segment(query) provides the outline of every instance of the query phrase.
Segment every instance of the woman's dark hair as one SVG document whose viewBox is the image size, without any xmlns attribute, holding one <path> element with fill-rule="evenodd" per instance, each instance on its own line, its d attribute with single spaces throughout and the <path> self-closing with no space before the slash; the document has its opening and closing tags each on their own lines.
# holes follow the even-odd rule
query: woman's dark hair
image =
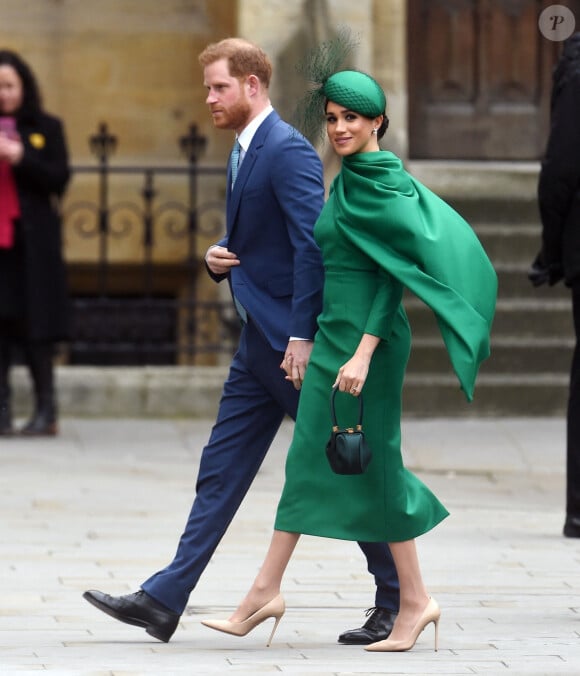
<svg viewBox="0 0 580 676">
<path fill-rule="evenodd" d="M 377 131 L 377 136 L 379 140 L 383 137 L 389 125 L 389 119 L 384 111 L 383 116 L 383 120 L 380 126 Z"/>
<path fill-rule="evenodd" d="M 40 92 L 34 75 L 31 69 L 25 61 L 16 53 L 10 50 L 2 49 L 0 52 L 0 66 L 11 66 L 17 73 L 22 82 L 23 92 L 23 98 L 21 106 L 16 113 L 17 117 L 21 118 L 25 117 L 30 118 L 36 117 L 42 111 L 42 104 Z"/>
</svg>

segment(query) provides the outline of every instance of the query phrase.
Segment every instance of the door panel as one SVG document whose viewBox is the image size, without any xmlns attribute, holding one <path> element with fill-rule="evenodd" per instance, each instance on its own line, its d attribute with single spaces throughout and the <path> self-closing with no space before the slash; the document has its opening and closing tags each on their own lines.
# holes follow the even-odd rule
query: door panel
<svg viewBox="0 0 580 676">
<path fill-rule="evenodd" d="M 543 151 L 548 128 L 552 69 L 562 45 L 543 38 L 538 28 L 538 17 L 543 8 L 551 4 L 549 0 L 408 0 L 409 122 L 409 151 L 412 158 L 524 160 L 537 159 Z"/>
</svg>

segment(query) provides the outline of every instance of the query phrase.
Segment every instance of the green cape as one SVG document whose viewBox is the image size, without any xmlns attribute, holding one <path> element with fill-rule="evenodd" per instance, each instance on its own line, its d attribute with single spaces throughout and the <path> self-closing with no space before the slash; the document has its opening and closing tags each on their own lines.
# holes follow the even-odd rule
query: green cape
<svg viewBox="0 0 580 676">
<path fill-rule="evenodd" d="M 467 399 L 471 402 L 479 364 L 490 355 L 490 334 L 497 294 L 497 276 L 481 244 L 469 224 L 451 207 L 405 171 L 400 160 L 391 152 L 381 151 L 353 155 L 343 158 L 342 170 L 334 180 L 330 191 L 334 198 L 337 226 L 342 233 L 381 267 L 401 282 L 433 310 L 455 372 Z"/>
</svg>

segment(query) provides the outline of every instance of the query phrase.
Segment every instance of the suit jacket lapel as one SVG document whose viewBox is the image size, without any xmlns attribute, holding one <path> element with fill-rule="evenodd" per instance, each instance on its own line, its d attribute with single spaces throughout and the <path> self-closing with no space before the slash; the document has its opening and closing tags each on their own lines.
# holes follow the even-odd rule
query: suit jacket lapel
<svg viewBox="0 0 580 676">
<path fill-rule="evenodd" d="M 228 166 L 227 179 L 228 183 L 227 228 L 228 236 L 230 236 L 237 221 L 237 214 L 244 187 L 248 181 L 251 181 L 251 176 L 253 168 L 259 156 L 259 153 L 265 142 L 270 130 L 280 119 L 279 115 L 273 110 L 272 113 L 265 119 L 256 132 L 252 140 L 241 165 L 239 169 L 238 174 L 233 190 L 231 188 L 231 167 Z"/>
</svg>

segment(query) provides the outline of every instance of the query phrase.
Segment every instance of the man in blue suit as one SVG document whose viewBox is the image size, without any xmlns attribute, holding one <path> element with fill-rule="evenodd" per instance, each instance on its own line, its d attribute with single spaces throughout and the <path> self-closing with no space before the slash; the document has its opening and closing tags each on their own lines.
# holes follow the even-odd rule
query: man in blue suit
<svg viewBox="0 0 580 676">
<path fill-rule="evenodd" d="M 201 458 L 194 502 L 172 563 L 145 581 L 137 593 L 116 597 L 94 590 L 85 592 L 84 597 L 102 611 L 123 622 L 143 627 L 152 636 L 167 643 L 173 635 L 190 595 L 245 496 L 286 414 L 295 419 L 300 386 L 307 366 L 321 303 L 323 272 L 321 257 L 313 237 L 313 226 L 323 206 L 324 192 L 321 163 L 314 149 L 299 132 L 281 120 L 270 104 L 268 90 L 271 74 L 271 63 L 262 49 L 242 39 L 232 38 L 208 46 L 199 57 L 208 94 L 206 100 L 216 128 L 236 131 L 236 140 L 227 171 L 227 229 L 225 237 L 207 251 L 205 261 L 210 276 L 217 282 L 227 279 L 242 325 L 240 341 L 225 382 L 217 419 Z M 339 636 L 341 643 L 368 643 L 388 637 L 398 606 L 398 581 L 387 544 L 360 543 L 377 583 L 376 605 L 364 626 Z"/>
</svg>

